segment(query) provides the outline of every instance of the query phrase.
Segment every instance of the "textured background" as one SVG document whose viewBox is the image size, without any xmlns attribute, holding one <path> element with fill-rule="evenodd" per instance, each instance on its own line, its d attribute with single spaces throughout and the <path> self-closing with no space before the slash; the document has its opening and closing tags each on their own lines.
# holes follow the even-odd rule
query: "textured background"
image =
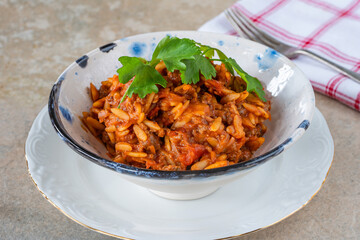
<svg viewBox="0 0 360 240">
<path fill-rule="evenodd" d="M 166 0 L 142 1 L 138 0 L 104 1 L 86 0 L 68 1 L 36 0 L 32 1 L 18 0 L 0 0 L 0 158 L 0 239 L 112 239 L 82 227 L 66 217 L 44 199 L 35 187 L 27 173 L 24 155 L 24 146 L 27 134 L 35 117 L 42 107 L 46 105 L 50 89 L 60 73 L 72 62 L 90 50 L 119 38 L 139 33 L 167 30 L 194 30 L 232 4 L 234 0 Z M 316 104 L 327 120 L 335 142 L 335 156 L 331 171 L 323 188 L 307 206 L 285 220 L 267 229 L 244 236 L 238 239 L 360 239 L 360 114 L 329 98 L 316 94 Z"/>
</svg>

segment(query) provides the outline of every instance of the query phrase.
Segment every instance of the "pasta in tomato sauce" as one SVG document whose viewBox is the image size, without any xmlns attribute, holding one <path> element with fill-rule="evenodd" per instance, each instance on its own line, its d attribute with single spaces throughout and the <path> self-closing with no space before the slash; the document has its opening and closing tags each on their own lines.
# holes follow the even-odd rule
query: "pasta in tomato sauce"
<svg viewBox="0 0 360 240">
<path fill-rule="evenodd" d="M 182 84 L 180 71 L 169 72 L 166 68 L 164 63 L 160 62 L 155 68 L 167 82 L 167 86 L 142 98 L 135 94 L 131 98 L 127 97 L 121 102 L 122 98 L 132 81 L 125 84 L 120 83 L 117 74 L 103 82 L 98 90 L 92 83 L 90 87 L 90 94 L 93 104 L 89 111 L 83 113 L 83 122 L 92 134 L 99 138 L 106 146 L 109 155 L 113 161 L 142 168 L 171 171 L 178 170 L 200 170 L 221 167 L 249 160 L 253 154 L 265 141 L 263 136 L 267 129 L 264 124 L 265 120 L 271 119 L 270 111 L 271 107 L 270 101 L 263 102 L 256 94 L 246 91 L 246 83 L 238 76 L 233 76 L 226 68 L 224 64 L 214 65 L 217 76 L 208 81 L 200 73 L 200 81 L 195 84 Z"/>
</svg>

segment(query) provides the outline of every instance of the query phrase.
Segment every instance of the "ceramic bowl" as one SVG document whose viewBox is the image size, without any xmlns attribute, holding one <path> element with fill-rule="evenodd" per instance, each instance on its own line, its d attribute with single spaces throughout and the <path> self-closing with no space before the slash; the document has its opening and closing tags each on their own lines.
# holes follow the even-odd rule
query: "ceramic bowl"
<svg viewBox="0 0 360 240">
<path fill-rule="evenodd" d="M 213 33 L 186 31 L 174 31 L 172 32 L 157 32 L 138 35 L 118 40 L 91 51 L 74 62 L 61 74 L 55 83 L 50 94 L 48 107 L 51 121 L 59 136 L 76 152 L 102 167 L 116 171 L 119 176 L 146 188 L 163 197 L 173 199 L 195 199 L 208 195 L 226 183 L 241 177 L 278 155 L 291 146 L 302 136 L 311 122 L 315 107 L 314 93 L 309 81 L 304 75 L 289 59 L 275 51 L 263 45 L 237 37 Z M 115 74 L 117 69 L 121 66 L 118 60 L 119 56 L 134 56 L 150 59 L 153 52 L 158 42 L 167 35 L 193 39 L 198 42 L 221 49 L 226 55 L 235 59 L 243 69 L 261 81 L 272 104 L 272 120 L 266 123 L 268 130 L 265 135 L 265 143 L 260 147 L 251 160 L 225 167 L 198 171 L 163 171 L 142 169 L 114 162 L 109 159 L 106 148 L 92 135 L 84 130 L 80 118 L 83 111 L 88 111 L 92 104 L 88 88 L 91 81 L 98 88 L 103 81 Z"/>
</svg>

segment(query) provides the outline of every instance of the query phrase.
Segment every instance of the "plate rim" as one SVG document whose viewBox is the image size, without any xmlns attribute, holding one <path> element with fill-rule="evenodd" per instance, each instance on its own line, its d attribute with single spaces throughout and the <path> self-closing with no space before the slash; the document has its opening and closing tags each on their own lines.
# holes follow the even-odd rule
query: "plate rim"
<svg viewBox="0 0 360 240">
<path fill-rule="evenodd" d="M 26 147 L 29 136 L 29 133 L 24 144 L 24 155 L 28 176 L 30 177 L 36 188 L 47 201 L 63 214 L 70 219 L 80 225 L 91 230 L 102 234 L 120 239 L 130 240 L 134 240 L 134 239 L 110 233 L 104 231 L 87 225 L 78 220 L 71 216 L 59 207 L 41 190 L 31 174 L 29 166 L 29 162 L 28 157 L 26 153 Z M 333 150 L 332 159 L 330 165 L 324 178 L 320 186 L 310 198 L 301 206 L 282 218 L 270 224 L 265 226 L 248 232 L 226 237 L 220 238 L 216 238 L 216 240 L 223 240 L 232 239 L 249 234 L 263 230 L 272 226 L 286 219 L 302 209 L 317 195 L 325 183 L 333 164 L 335 155 L 335 147 Z M 33 125 L 38 119 L 38 117 L 42 111 L 47 111 L 47 106 L 44 106 L 37 115 L 34 120 L 29 131 L 31 130 Z M 319 114 L 323 117 L 323 116 L 319 109 L 315 107 L 314 115 Z M 332 141 L 333 146 L 334 142 L 330 130 L 326 124 L 329 131 Z M 324 119 L 327 124 L 325 117 Z"/>
</svg>

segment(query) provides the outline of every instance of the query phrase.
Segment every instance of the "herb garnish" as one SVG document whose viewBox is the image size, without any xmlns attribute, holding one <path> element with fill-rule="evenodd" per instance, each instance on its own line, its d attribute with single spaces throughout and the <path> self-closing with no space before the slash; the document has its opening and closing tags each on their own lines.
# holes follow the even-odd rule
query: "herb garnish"
<svg viewBox="0 0 360 240">
<path fill-rule="evenodd" d="M 189 84 L 199 82 L 199 72 L 208 80 L 216 77 L 216 70 L 210 61 L 219 61 L 224 63 L 227 70 L 234 75 L 234 69 L 247 84 L 247 91 L 256 93 L 262 101 L 266 101 L 262 85 L 257 78 L 251 76 L 242 69 L 233 58 L 229 58 L 219 49 L 198 43 L 193 40 L 186 38 L 181 39 L 176 37 L 166 36 L 160 41 L 155 49 L 150 62 L 142 58 L 125 56 L 118 58 L 123 66 L 117 70 L 119 77 L 119 81 L 124 84 L 134 77 L 133 81 L 128 88 L 121 101 L 122 103 L 127 96 L 131 98 L 133 94 L 138 94 L 140 98 L 144 98 L 148 94 L 159 91 L 157 84 L 165 88 L 167 84 L 166 80 L 162 77 L 160 73 L 155 70 L 155 66 L 162 60 L 169 72 L 176 70 L 180 70 L 182 83 Z M 214 60 L 215 51 L 219 58 Z"/>
</svg>

